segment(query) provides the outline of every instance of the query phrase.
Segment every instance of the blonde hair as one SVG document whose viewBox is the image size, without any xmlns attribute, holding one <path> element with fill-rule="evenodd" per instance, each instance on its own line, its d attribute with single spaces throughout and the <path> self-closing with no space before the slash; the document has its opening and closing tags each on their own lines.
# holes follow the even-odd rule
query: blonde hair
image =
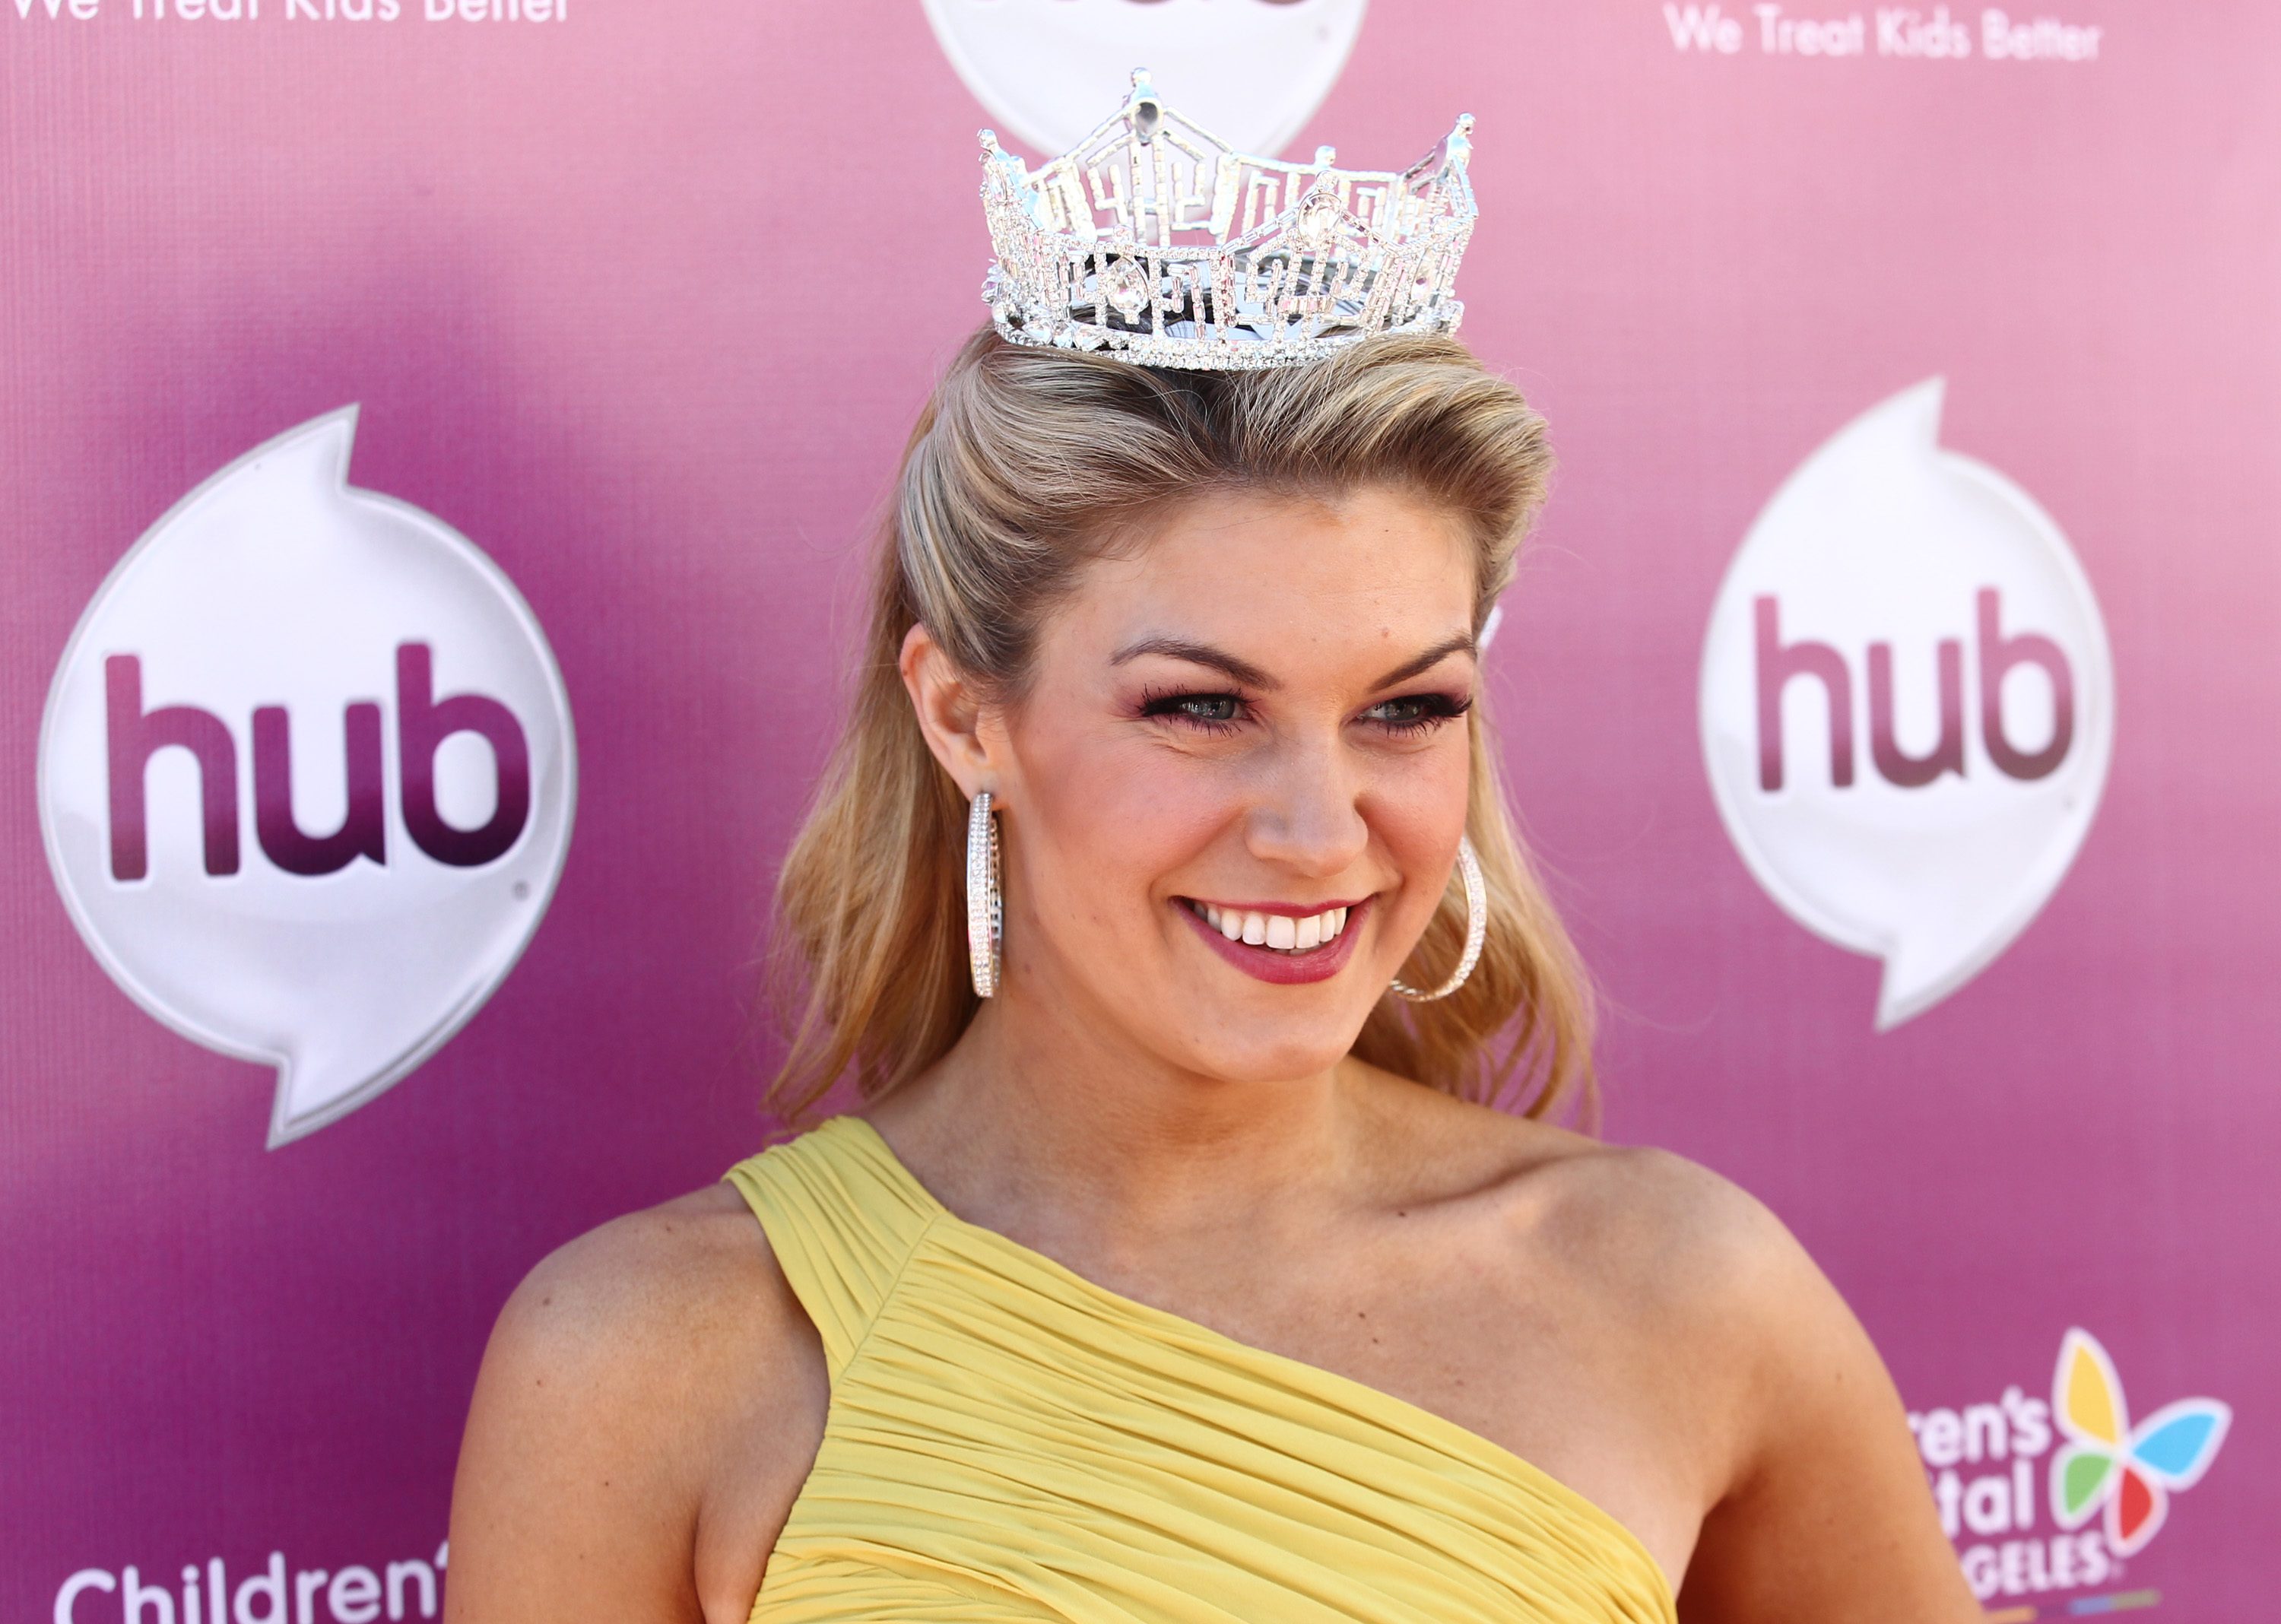
<svg viewBox="0 0 2281 1624">
<path fill-rule="evenodd" d="M 1149 516 L 1218 488 L 1330 495 L 1372 483 L 1411 492 L 1458 516 L 1476 546 L 1475 635 L 1512 575 L 1518 546 L 1543 500 L 1551 465 L 1541 416 L 1451 337 L 1373 336 L 1320 362 L 1249 372 L 1176 372 L 1082 352 L 1013 345 L 986 326 L 965 344 L 935 389 L 907 445 L 877 565 L 869 631 L 850 717 L 777 883 L 779 963 L 791 1048 L 768 1094 L 772 1107 L 796 1122 L 850 1071 L 863 1098 L 877 1099 L 932 1064 L 955 1043 L 978 1007 L 968 977 L 963 898 L 965 800 L 926 746 L 898 669 L 906 632 L 921 622 L 963 674 L 1007 702 L 1023 696 L 1040 626 L 1089 561 L 1143 538 Z M 1480 705 L 1470 715 L 1471 787 L 1466 824 L 1487 880 L 1490 924 L 1480 963 L 1458 994 L 1429 1005 L 1382 999 L 1353 1046 L 1357 1057 L 1462 1097 L 1543 1115 L 1574 1093 L 1590 1094 L 1590 996 L 1578 961 L 1510 820 Z M 1420 939 L 1408 981 L 1436 984 L 1457 961 L 1465 932 L 1463 893 L 1453 885 Z"/>
</svg>

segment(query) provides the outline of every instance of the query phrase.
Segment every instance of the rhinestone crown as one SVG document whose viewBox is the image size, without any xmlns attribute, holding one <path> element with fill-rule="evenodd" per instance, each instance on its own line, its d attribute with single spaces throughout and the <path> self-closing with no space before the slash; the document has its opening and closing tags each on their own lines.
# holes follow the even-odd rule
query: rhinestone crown
<svg viewBox="0 0 2281 1624">
<path fill-rule="evenodd" d="M 1065 154 L 1033 172 L 983 130 L 984 205 L 997 257 L 982 290 L 999 332 L 1012 342 L 1102 352 L 1147 365 L 1214 369 L 1274 367 L 1316 360 L 1371 333 L 1454 331 L 1464 312 L 1452 287 L 1477 212 L 1467 173 L 1473 117 L 1460 115 L 1449 135 L 1410 169 L 1399 173 L 1338 169 L 1332 147 L 1318 148 L 1311 163 L 1289 163 L 1239 152 L 1164 106 L 1141 68 L 1126 104 Z"/>
</svg>

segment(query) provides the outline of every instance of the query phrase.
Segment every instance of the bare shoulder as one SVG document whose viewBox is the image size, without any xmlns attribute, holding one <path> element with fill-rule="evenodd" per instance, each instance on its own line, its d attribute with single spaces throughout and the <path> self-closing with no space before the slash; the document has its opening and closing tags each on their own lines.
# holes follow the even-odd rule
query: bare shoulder
<svg viewBox="0 0 2281 1624">
<path fill-rule="evenodd" d="M 1820 1274 L 1793 1236 L 1762 1203 L 1731 1180 L 1683 1156 L 1657 1148 L 1614 1146 L 1581 1133 L 1451 1098 L 1374 1069 L 1358 1068 L 1374 1134 L 1398 1149 L 1403 1179 L 1417 1181 L 1425 1198 L 1459 1203 L 1501 1234 L 1526 1228 L 1536 1255 L 1569 1259 L 1597 1279 L 1623 1284 L 1674 1310 L 1705 1302 L 1732 1309 L 1749 1298 L 1785 1299 L 1804 1277 Z"/>
<path fill-rule="evenodd" d="M 1821 1273 L 1785 1225 L 1756 1196 L 1725 1177 L 1677 1153 L 1652 1147 L 1609 1145 L 1532 1123 L 1540 1131 L 1581 1142 L 1535 1171 L 1533 1191 L 1521 1187 L 1551 1240 L 1606 1277 L 1623 1281 L 1675 1315 L 1705 1311 L 1730 1322 L 1737 1313 L 1781 1316 L 1802 1290 L 1822 1282 Z"/>
<path fill-rule="evenodd" d="M 1637 1283 L 1713 1291 L 1745 1288 L 1766 1275 L 1811 1264 L 1787 1230 L 1761 1203 L 1735 1183 L 1683 1156 L 1658 1148 L 1612 1145 L 1576 1131 L 1458 1100 L 1372 1067 L 1354 1067 L 1371 1137 L 1386 1148 L 1396 1178 L 1417 1186 L 1422 1199 L 1459 1202 L 1488 1223 L 1525 1225 L 1558 1252 L 1572 1253 L 1603 1276 L 1611 1266 Z"/>
<path fill-rule="evenodd" d="M 1731 1179 L 1682 1155 L 1654 1147 L 1613 1145 L 1554 1125 L 1482 1111 L 1500 1120 L 1474 1130 L 1505 1158 L 1484 1192 L 1496 1230 L 1535 1278 L 1566 1280 L 1577 1304 L 1596 1309 L 1610 1336 L 1641 1356 L 1634 1368 L 1643 1380 L 1658 1373 L 1676 1410 L 1713 1402 L 1732 1422 L 1732 1435 L 1710 1442 L 1717 1453 L 1743 1473 L 1780 1415 L 1794 1411 L 1802 1386 L 1829 1376 L 1862 1387 L 1883 1382 L 1883 1366 L 1841 1295 L 1792 1232 L 1762 1200 Z"/>
<path fill-rule="evenodd" d="M 717 1184 L 608 1221 L 550 1252 L 516 1287 L 499 1315 L 480 1369 L 455 1480 L 452 1516 L 452 1601 L 469 1619 L 743 1618 L 781 1518 L 812 1459 L 827 1401 L 820 1348 L 746 1204 L 731 1186 Z"/>
<path fill-rule="evenodd" d="M 1898 1617 L 1964 1624 L 1980 1616 L 1937 1520 L 1898 1390 L 1867 1333 L 1835 1285 L 1774 1212 L 1733 1182 L 1670 1152 L 1633 1148 L 1591 1160 L 1569 1214 L 1578 1249 L 1612 1265 L 1631 1287 L 1667 1349 L 1653 1373 L 1675 1427 L 1694 1419 L 1708 1465 L 1704 1521 L 1682 1600 L 1685 1616 L 1713 1624 L 1814 1620 L 1819 1624 Z"/>
<path fill-rule="evenodd" d="M 1590 1456 L 1604 1461 L 1633 1445 L 1632 1467 L 1608 1479 L 1601 1500 L 1623 1505 L 1683 1572 L 1682 1614 L 1702 1624 L 1856 1624 L 1898 1617 L 1961 1624 L 1979 1616 L 1937 1523 L 1898 1393 L 1868 1336 L 1841 1295 L 1786 1226 L 1761 1201 L 1721 1175 L 1667 1150 L 1610 1146 L 1578 1133 L 1437 1097 L 1412 1090 L 1384 1094 L 1386 1142 L 1399 1143 L 1432 1210 L 1454 1214 L 1478 1300 L 1512 1327 L 1535 1327 L 1528 1348 L 1566 1373 L 1565 1414 L 1590 1436 Z M 1683 1518 L 1666 1523 L 1659 1496 L 1628 1497 L 1636 1481 L 1658 1482 L 1687 1501 Z"/>
<path fill-rule="evenodd" d="M 1555 1258 L 1572 1278 L 1596 1283 L 1604 1305 L 1643 1353 L 1637 1370 L 1647 1391 L 1662 1396 L 1674 1425 L 1689 1424 L 1702 1444 L 1705 1481 L 1723 1491 L 1750 1477 L 1798 1422 L 1837 1389 L 1848 1403 L 1901 1413 L 1878 1357 L 1843 1296 L 1786 1225 L 1760 1199 L 1724 1176 L 1673 1152 L 1654 1148 L 1595 1145 L 1540 1169 L 1517 1203 L 1541 1238 L 1537 1257 Z"/>
<path fill-rule="evenodd" d="M 513 1356 L 535 1357 L 605 1381 L 624 1373 L 675 1385 L 696 1385 L 698 1378 L 674 1373 L 694 1358 L 701 1364 L 747 1351 L 754 1334 L 788 1327 L 799 1316 L 762 1233 L 741 1196 L 726 1184 L 716 1184 L 608 1221 L 558 1248 L 540 1261 L 517 1287 L 502 1311 L 494 1343 Z"/>
<path fill-rule="evenodd" d="M 1462 1248 L 1471 1278 L 1519 1314 L 1547 1316 L 1576 1364 L 1604 1375 L 1656 1436 L 1690 1440 L 1689 1475 L 1711 1496 L 1748 1471 L 1772 1420 L 1786 1410 L 1813 1349 L 1837 1350 L 1858 1382 L 1866 1343 L 1842 1299 L 1789 1230 L 1761 1201 L 1727 1178 L 1666 1149 L 1612 1145 L 1575 1131 L 1450 1099 L 1395 1079 L 1377 1138 L 1404 1148 L 1405 1178 L 1441 1221 L 1437 1232 Z"/>
</svg>

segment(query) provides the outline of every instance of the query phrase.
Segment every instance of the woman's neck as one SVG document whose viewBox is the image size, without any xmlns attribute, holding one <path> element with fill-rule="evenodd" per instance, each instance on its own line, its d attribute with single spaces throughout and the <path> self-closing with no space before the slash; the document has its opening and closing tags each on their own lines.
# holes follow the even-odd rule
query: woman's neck
<svg viewBox="0 0 2281 1624">
<path fill-rule="evenodd" d="M 1124 1238 L 1220 1234 L 1272 1209 L 1282 1222 L 1334 1195 L 1352 1150 L 1339 1071 L 1274 1082 L 1231 1082 L 1185 1069 L 1118 1042 L 1094 1023 L 1069 1017 L 1064 1004 L 1009 989 L 989 1002 L 942 1062 L 869 1113 L 916 1175 L 962 1218 L 1012 1234 L 1055 1235 L 1085 1250 L 1121 1250 Z"/>
</svg>

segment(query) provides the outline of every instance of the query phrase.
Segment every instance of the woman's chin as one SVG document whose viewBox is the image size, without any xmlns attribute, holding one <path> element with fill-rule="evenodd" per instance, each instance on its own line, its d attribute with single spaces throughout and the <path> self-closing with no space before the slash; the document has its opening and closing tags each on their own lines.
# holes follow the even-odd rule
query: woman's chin
<svg viewBox="0 0 2281 1624">
<path fill-rule="evenodd" d="M 1228 1029 L 1246 1031 L 1243 1041 L 1233 1046 L 1219 1042 L 1186 1058 L 1184 1068 L 1234 1085 L 1272 1085 L 1319 1077 L 1345 1058 L 1352 1044 L 1326 1041 L 1320 1025 L 1282 1035 L 1257 1030 L 1256 1024 L 1248 1030 L 1232 1021 Z"/>
</svg>

